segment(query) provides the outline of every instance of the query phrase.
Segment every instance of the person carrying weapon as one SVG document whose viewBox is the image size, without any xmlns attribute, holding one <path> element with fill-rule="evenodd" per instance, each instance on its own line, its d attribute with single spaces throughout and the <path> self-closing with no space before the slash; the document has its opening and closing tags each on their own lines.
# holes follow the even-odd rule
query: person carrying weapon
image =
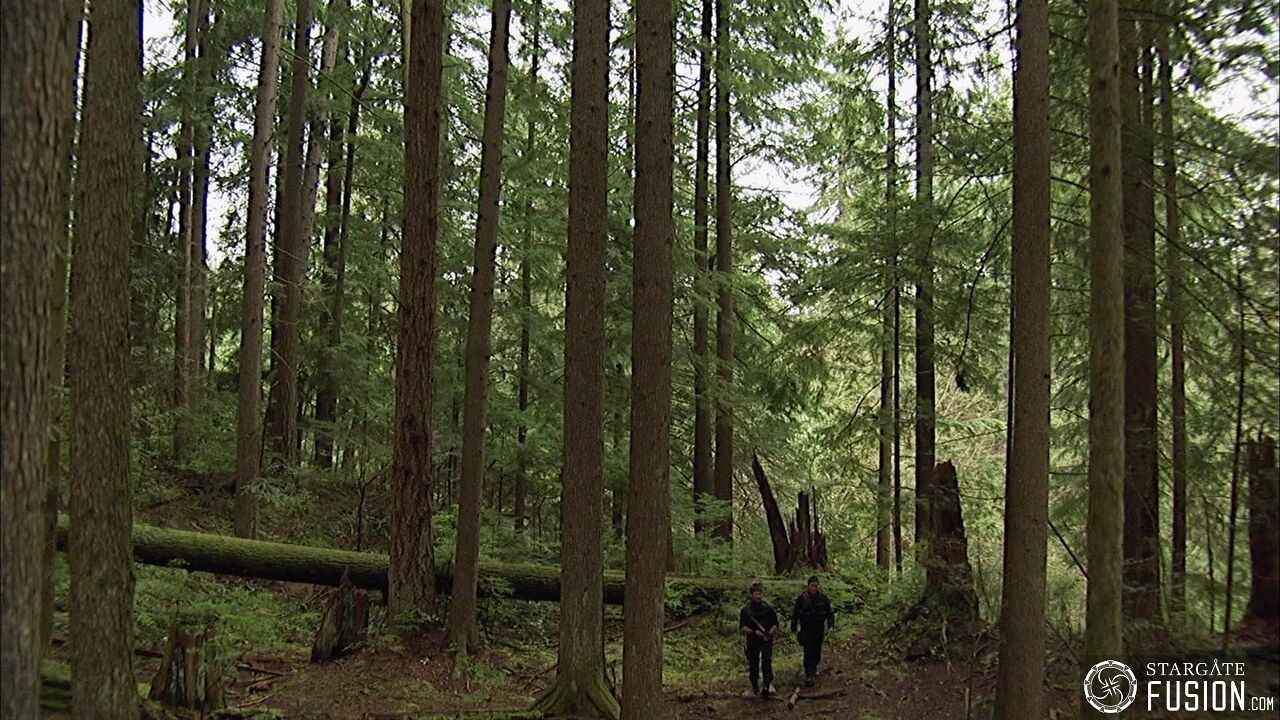
<svg viewBox="0 0 1280 720">
<path fill-rule="evenodd" d="M 821 658 L 825 632 L 826 628 L 834 628 L 834 613 L 829 599 L 820 589 L 818 576 L 809 576 L 806 589 L 797 597 L 791 620 L 791 631 L 797 634 L 797 640 L 804 650 L 803 662 L 806 686 L 813 685 Z"/>
<path fill-rule="evenodd" d="M 746 636 L 745 652 L 748 660 L 749 679 L 754 693 L 768 699 L 772 689 L 773 676 L 772 661 L 773 641 L 779 631 L 780 625 L 776 611 L 763 597 L 763 584 L 756 582 L 749 587 L 750 600 L 740 611 L 739 628 L 741 633 Z"/>
</svg>

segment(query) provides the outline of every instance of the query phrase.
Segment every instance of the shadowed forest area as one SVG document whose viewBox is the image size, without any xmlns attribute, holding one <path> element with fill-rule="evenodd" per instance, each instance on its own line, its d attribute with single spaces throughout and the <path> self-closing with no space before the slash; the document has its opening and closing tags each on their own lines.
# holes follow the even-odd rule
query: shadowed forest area
<svg viewBox="0 0 1280 720">
<path fill-rule="evenodd" d="M 3 719 L 813 718 L 978 720 L 1273 717 L 1280 675 L 1280 6 L 1248 0 L 633 0 L 3 0 L 0 77 L 0 224 L 3 270 L 0 713 Z"/>
</svg>

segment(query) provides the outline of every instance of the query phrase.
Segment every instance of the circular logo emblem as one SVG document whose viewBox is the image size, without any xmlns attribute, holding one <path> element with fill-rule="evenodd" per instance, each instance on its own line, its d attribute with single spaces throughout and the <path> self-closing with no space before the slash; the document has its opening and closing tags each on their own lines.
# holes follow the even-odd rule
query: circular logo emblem
<svg viewBox="0 0 1280 720">
<path fill-rule="evenodd" d="M 1119 661 L 1107 660 L 1095 664 L 1089 671 L 1084 679 L 1083 688 L 1086 700 L 1093 708 L 1103 713 L 1119 713 L 1126 709 L 1135 699 L 1138 684 L 1135 676 L 1128 666 Z"/>
</svg>

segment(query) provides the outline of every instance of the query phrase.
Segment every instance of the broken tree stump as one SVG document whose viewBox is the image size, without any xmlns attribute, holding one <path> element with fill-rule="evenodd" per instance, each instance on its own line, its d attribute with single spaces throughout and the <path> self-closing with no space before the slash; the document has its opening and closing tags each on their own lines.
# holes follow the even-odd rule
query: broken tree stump
<svg viewBox="0 0 1280 720">
<path fill-rule="evenodd" d="M 205 712 L 223 709 L 226 705 L 222 669 L 218 656 L 216 641 L 216 618 L 203 613 L 179 613 L 171 624 L 160 666 L 151 683 L 149 698 L 173 707 L 192 709 Z"/>
<path fill-rule="evenodd" d="M 349 653 L 367 636 L 369 597 L 367 591 L 354 589 L 348 574 L 344 573 L 337 588 L 331 590 L 327 607 L 314 640 L 311 655 L 311 662 L 315 663 L 336 659 Z"/>
</svg>

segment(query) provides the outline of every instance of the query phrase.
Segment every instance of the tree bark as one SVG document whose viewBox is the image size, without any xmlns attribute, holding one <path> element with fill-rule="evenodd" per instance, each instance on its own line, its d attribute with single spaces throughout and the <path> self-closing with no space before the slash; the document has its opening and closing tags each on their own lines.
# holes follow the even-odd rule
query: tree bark
<svg viewBox="0 0 1280 720">
<path fill-rule="evenodd" d="M 761 496 L 773 550 L 775 574 L 782 574 L 791 567 L 790 544 L 787 529 L 771 486 L 756 453 L 752 452 L 752 470 Z"/>
<path fill-rule="evenodd" d="M 1125 254 L 1124 261 L 1125 464 L 1124 531 L 1124 611 L 1127 622 L 1159 623 L 1161 619 L 1160 577 L 1158 460 L 1156 450 L 1156 378 L 1154 242 L 1154 196 L 1152 188 L 1152 138 L 1149 107 L 1150 87 L 1147 23 L 1133 20 L 1137 6 L 1128 9 L 1121 21 L 1121 76 Z"/>
<path fill-rule="evenodd" d="M 134 562 L 163 567 L 178 565 L 189 571 L 284 582 L 339 586 L 344 573 L 348 573 L 352 584 L 358 588 L 386 591 L 389 562 L 388 555 L 238 538 L 232 536 L 168 529 L 136 522 L 132 528 L 132 549 Z M 480 596 L 510 590 L 510 596 L 520 600 L 558 602 L 561 598 L 560 571 L 558 567 L 534 564 L 481 562 L 480 567 Z M 748 583 L 747 579 L 672 575 L 668 578 L 671 591 L 696 608 L 710 607 L 722 599 L 737 597 Z M 625 600 L 625 572 L 609 570 L 602 575 L 602 603 L 621 606 Z M 450 594 L 454 577 L 449 563 L 441 561 L 434 569 L 434 582 L 438 593 Z M 66 551 L 70 525 L 65 515 L 59 521 L 56 537 L 58 551 Z"/>
<path fill-rule="evenodd" d="M 734 320 L 731 169 L 730 150 L 731 139 L 729 57 L 730 53 L 729 0 L 715 0 L 716 30 L 716 60 L 715 71 L 716 91 L 715 124 L 716 152 L 716 244 L 715 259 L 718 294 L 716 329 L 717 380 L 716 388 L 714 481 L 715 498 L 725 505 L 722 516 L 715 526 L 715 535 L 731 543 L 733 538 L 733 497 L 734 431 L 732 406 L 734 359 Z"/>
<path fill-rule="evenodd" d="M 1224 604 L 1223 643 L 1225 648 L 1231 628 L 1233 611 L 1235 551 L 1236 542 L 1239 492 L 1239 481 L 1243 440 L 1243 417 L 1245 401 L 1246 371 L 1244 289 L 1241 270 L 1237 264 L 1236 273 L 1236 287 L 1238 315 L 1238 324 L 1235 335 L 1238 356 L 1237 375 L 1237 389 L 1234 440 L 1231 470 L 1230 493 L 1227 537 L 1228 541 L 1226 561 L 1226 582 Z"/>
<path fill-rule="evenodd" d="M 694 526 L 695 534 L 701 535 L 708 529 L 704 519 L 706 499 L 716 497 L 712 458 L 712 407 L 709 376 L 712 361 L 709 352 L 708 307 L 710 303 L 710 289 L 711 259 L 708 252 L 709 159 L 710 141 L 712 47 L 714 17 L 712 0 L 701 0 L 701 41 L 698 52 L 699 64 L 697 107 L 695 125 L 694 222 L 693 248 L 695 261 L 693 317 L 694 427 L 692 467 L 695 517 Z"/>
<path fill-rule="evenodd" d="M 488 55 L 488 69 L 473 267 L 466 342 L 465 391 L 460 489 L 454 564 L 456 585 L 449 608 L 449 638 L 459 654 L 464 656 L 479 643 L 475 619 L 484 472 L 485 439 L 491 344 L 494 284 L 499 218 L 508 65 L 507 48 L 511 6 L 510 0 L 494 0 L 491 10 L 492 17 Z"/>
<path fill-rule="evenodd" d="M 194 229 L 194 192 L 195 137 L 194 100 L 199 88 L 197 71 L 200 23 L 199 18 L 203 12 L 203 0 L 188 0 L 182 73 L 181 119 L 177 144 L 178 198 L 178 231 L 174 251 L 177 260 L 176 299 L 174 309 L 173 404 L 175 412 L 173 435 L 173 452 L 175 463 L 185 462 L 190 442 L 192 373 L 198 351 L 193 348 L 192 323 L 192 289 L 194 272 L 196 233 Z"/>
<path fill-rule="evenodd" d="M 1090 317 L 1089 321 L 1090 381 L 1087 548 L 1088 578 L 1085 641 L 1086 658 L 1116 657 L 1122 650 L 1121 595 L 1124 457 L 1123 287 L 1122 264 L 1123 257 L 1120 111 L 1117 0 L 1089 0 L 1087 40 L 1089 60 L 1090 115 Z M 1083 717 L 1105 717 L 1083 702 L 1081 708 Z"/>
<path fill-rule="evenodd" d="M 342 342 L 347 248 L 346 238 L 349 221 L 360 103 L 370 79 L 370 68 L 366 65 L 353 93 L 346 123 L 345 161 L 342 126 L 335 114 L 330 121 L 329 165 L 326 177 L 326 209 L 323 253 L 325 265 L 322 281 L 327 308 L 321 316 L 321 333 L 327 345 L 320 360 L 320 386 L 317 392 L 315 415 L 317 426 L 315 437 L 315 462 L 321 469 L 333 468 L 337 413 L 340 385 L 338 352 Z"/>
<path fill-rule="evenodd" d="M 633 259 L 632 314 L 631 431 L 627 491 L 625 612 L 624 616 L 622 718 L 645 720 L 662 698 L 663 638 L 666 568 L 671 553 L 669 484 L 672 376 L 673 270 L 672 266 L 673 218 L 673 0 L 636 0 L 636 86 L 635 143 L 646 150 L 636 154 L 634 197 L 635 227 Z"/>
<path fill-rule="evenodd" d="M 1172 552 L 1170 601 L 1173 611 L 1179 613 L 1185 609 L 1187 534 L 1187 451 L 1184 335 L 1185 319 L 1181 296 L 1183 279 L 1181 268 L 1180 220 L 1177 196 L 1177 167 L 1173 119 L 1172 60 L 1169 47 L 1170 26 L 1165 23 L 1160 36 L 1160 73 L 1162 124 L 1166 251 L 1167 273 L 1168 277 L 1166 300 L 1169 312 L 1171 369 L 1172 491 Z"/>
<path fill-rule="evenodd" d="M 525 531 L 529 514 L 527 505 L 529 450 L 527 445 L 531 350 L 532 291 L 530 256 L 533 240 L 533 221 L 534 213 L 533 190 L 538 184 L 535 173 L 530 171 L 527 190 L 529 194 L 524 206 L 524 225 L 520 255 L 520 329 L 517 398 L 519 413 L 517 432 L 518 453 L 513 502 L 515 529 L 521 535 Z M 538 99 L 538 71 L 541 54 L 541 1 L 534 0 L 527 19 L 530 29 L 529 52 L 529 95 L 532 102 L 527 119 L 526 142 L 522 159 L 527 164 L 532 162 L 535 156 L 536 124 L 534 108 Z"/>
<path fill-rule="evenodd" d="M 197 91 L 194 99 L 201 100 L 194 122 L 192 168 L 192 217 L 189 331 L 191 340 L 191 381 L 194 392 L 199 390 L 207 373 L 212 373 L 212 365 L 204 361 L 208 330 L 208 209 L 213 116 L 215 111 L 210 88 L 214 75 L 214 64 L 221 58 L 221 48 L 210 48 L 211 21 L 209 5 L 206 1 L 197 17 Z"/>
<path fill-rule="evenodd" d="M 60 263 L 55 255 L 65 252 L 69 136 L 71 128 L 74 65 L 78 45 L 71 44 L 80 19 L 72 1 L 29 4 L 5 0 L 0 17 L 0 160 L 0 321 L 0 464 L 3 480 L 0 484 L 0 581 L 0 716 L 38 717 L 39 669 L 42 652 L 42 591 L 47 583 L 44 511 L 48 489 L 56 479 L 56 462 L 50 463 L 51 377 L 61 381 L 61 369 L 52 367 L 51 335 L 61 335 L 61 300 L 50 292 L 66 282 L 50 281 Z"/>
<path fill-rule="evenodd" d="M 94 3 L 89 10 L 90 34 L 86 53 L 84 115 L 73 259 L 70 280 L 71 453 L 70 512 L 75 521 L 69 538 L 70 590 L 70 635 L 75 640 L 72 657 L 73 714 L 78 717 L 130 719 L 138 714 L 137 686 L 133 673 L 133 574 L 130 529 L 132 519 L 128 360 L 129 337 L 128 304 L 119 301 L 128 295 L 130 237 L 120 229 L 133 227 L 142 180 L 142 95 L 141 6 L 136 2 Z"/>
<path fill-rule="evenodd" d="M 1248 520 L 1251 567 L 1251 592 L 1244 619 L 1274 621 L 1280 614 L 1280 476 L 1277 472 L 1276 443 L 1273 438 L 1261 436 L 1247 445 L 1246 464 L 1248 471 Z"/>
<path fill-rule="evenodd" d="M 891 514 L 894 502 L 893 487 L 895 431 L 897 420 L 894 404 L 896 372 L 896 338 L 894 327 L 898 283 L 896 269 L 898 251 L 896 233 L 896 38 L 897 30 L 894 0 L 889 0 L 887 14 L 886 47 L 888 74 L 888 92 L 886 108 L 886 147 L 885 211 L 886 215 L 883 267 L 885 293 L 881 301 L 881 367 L 878 427 L 878 479 L 876 513 L 876 566 L 887 573 L 890 566 L 890 554 L 896 528 Z"/>
<path fill-rule="evenodd" d="M 925 226 L 918 232 L 914 250 L 917 267 L 915 315 L 916 331 L 915 346 L 916 368 L 915 475 L 916 506 L 915 535 L 917 561 L 926 562 L 930 553 L 926 519 L 930 511 L 923 504 L 929 495 L 928 486 L 932 478 L 936 459 L 933 300 L 933 274 L 931 246 L 933 237 L 933 142 L 930 0 L 915 0 L 916 122 L 916 201 L 926 218 Z"/>
<path fill-rule="evenodd" d="M 412 3 L 409 64 L 405 97 L 405 203 L 399 296 L 399 334 L 397 347 L 392 482 L 390 585 L 387 610 L 392 618 L 435 612 L 437 599 L 432 579 L 434 560 L 431 519 L 431 491 L 433 484 L 432 356 L 435 336 L 435 313 L 436 249 L 440 231 L 439 206 L 442 72 L 444 40 L 444 0 L 418 0 Z"/>
<path fill-rule="evenodd" d="M 237 412 L 234 527 L 237 536 L 251 538 L 257 535 L 258 500 L 254 486 L 258 479 L 261 461 L 261 430 L 259 419 L 262 387 L 262 323 L 265 283 L 266 205 L 273 118 L 275 114 L 281 28 L 283 16 L 283 0 L 269 0 L 266 4 L 261 56 L 255 102 L 254 131 L 251 148 L 244 286 L 243 290 Z"/>
<path fill-rule="evenodd" d="M 280 201 L 273 256 L 273 275 L 277 296 L 272 305 L 271 332 L 271 379 L 265 423 L 266 447 L 272 462 L 290 468 L 297 463 L 296 445 L 297 425 L 299 344 L 301 311 L 301 287 L 306 271 L 304 258 L 308 231 L 304 229 L 307 161 L 304 144 L 310 69 L 310 37 L 312 21 L 312 0 L 297 0 L 292 56 L 289 100 L 285 115 L 284 165 L 280 173 Z"/>
<path fill-rule="evenodd" d="M 559 649 L 556 680 L 533 706 L 546 714 L 584 713 L 617 719 L 620 709 L 604 680 L 602 647 L 603 481 L 605 245 L 607 234 L 608 70 L 609 0 L 578 0 L 573 5 L 573 50 L 571 72 L 569 206 L 566 284 L 564 378 L 564 443 L 560 508 L 563 597 L 561 601 Z"/>
<path fill-rule="evenodd" d="M 1050 51 L 1049 10 L 1047 0 L 1019 0 L 1017 12 L 1016 68 L 1014 76 L 1013 283 L 1013 322 L 1011 342 L 1015 356 L 1013 416 L 1005 506 L 1004 553 L 1000 645 L 995 704 L 995 718 L 1043 718 L 1046 556 L 1050 438 L 1050 390 L 1051 354 L 1050 329 L 1051 245 L 1050 120 L 1049 113 Z"/>
</svg>

